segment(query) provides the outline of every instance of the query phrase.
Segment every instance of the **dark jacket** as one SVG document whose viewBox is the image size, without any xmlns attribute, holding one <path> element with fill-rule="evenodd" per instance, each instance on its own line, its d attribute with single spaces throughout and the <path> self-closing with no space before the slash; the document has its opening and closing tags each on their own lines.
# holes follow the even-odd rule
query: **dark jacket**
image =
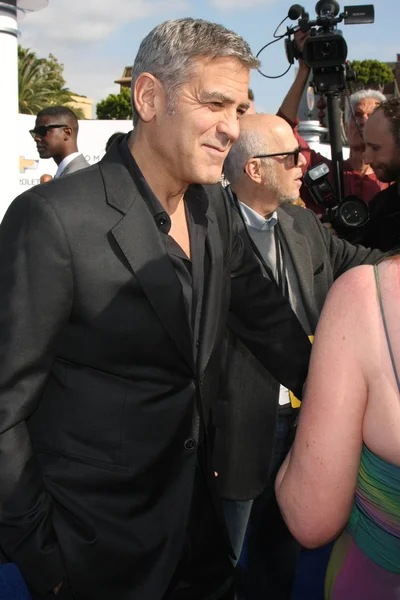
<svg viewBox="0 0 400 600">
<path fill-rule="evenodd" d="M 377 194 L 370 205 L 370 220 L 366 227 L 366 233 L 364 242 L 373 248 L 378 248 L 384 252 L 400 248 L 400 197 L 398 183 L 393 183 L 389 188 Z"/>
<path fill-rule="evenodd" d="M 255 358 L 231 330 L 227 337 L 223 373 L 219 393 L 215 469 L 219 473 L 218 482 L 221 495 L 226 499 L 243 500 L 256 498 L 264 489 L 268 482 L 275 432 L 275 422 L 278 407 L 279 383 Z M 327 294 L 334 280 L 350 268 L 364 263 L 371 264 L 380 257 L 380 253 L 360 246 L 354 246 L 343 240 L 331 235 L 312 211 L 285 203 L 277 210 L 281 232 L 290 252 L 311 331 L 314 332 Z M 275 418 L 271 419 L 271 410 L 275 410 Z"/>
<path fill-rule="evenodd" d="M 164 594 L 182 553 L 191 501 L 200 415 L 204 415 L 205 438 L 211 441 L 221 360 L 221 347 L 229 308 L 236 321 L 232 326 L 274 376 L 300 393 L 307 370 L 310 344 L 288 304 L 262 276 L 238 216 L 233 213 L 220 185 L 209 188 L 207 251 L 211 265 L 205 287 L 197 363 L 193 358 L 193 345 L 180 284 L 153 219 L 122 160 L 116 144 L 101 162 L 76 174 L 32 189 L 14 200 L 0 227 L 0 377 L 0 544 L 8 557 L 18 565 L 26 581 L 39 593 L 45 593 L 61 580 L 69 581 L 77 599 L 159 600 Z M 211 495 L 215 484 L 211 462 L 207 473 Z"/>
</svg>

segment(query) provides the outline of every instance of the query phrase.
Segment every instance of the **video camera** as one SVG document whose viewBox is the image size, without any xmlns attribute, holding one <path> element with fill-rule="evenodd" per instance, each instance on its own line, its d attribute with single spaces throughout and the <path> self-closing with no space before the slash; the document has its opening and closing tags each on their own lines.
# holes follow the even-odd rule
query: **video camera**
<svg viewBox="0 0 400 600">
<path fill-rule="evenodd" d="M 337 29 L 337 24 L 342 22 L 346 24 L 365 24 L 374 22 L 374 5 L 350 6 L 345 6 L 343 13 L 339 14 L 340 7 L 336 0 L 319 0 L 315 8 L 317 15 L 317 20 L 310 20 L 309 15 L 302 6 L 295 4 L 288 10 L 288 17 L 292 20 L 298 19 L 298 28 L 288 27 L 286 35 L 290 36 L 285 42 L 286 53 L 289 63 L 293 64 L 295 58 L 302 58 L 313 71 L 313 84 L 316 92 L 323 94 L 329 91 L 344 90 L 346 78 L 350 78 L 345 63 L 348 51 L 346 41 Z M 289 38 L 298 30 L 311 33 L 304 45 L 302 55 L 298 50 L 295 41 Z"/>
<path fill-rule="evenodd" d="M 286 54 L 290 64 L 294 63 L 294 58 L 302 58 L 312 71 L 312 85 L 317 93 L 325 95 L 327 101 L 333 177 L 335 185 L 333 189 L 322 166 L 318 165 L 308 171 L 305 180 L 315 201 L 326 207 L 326 219 L 339 231 L 345 234 L 349 230 L 365 225 L 369 217 L 368 205 L 356 196 L 344 197 L 343 159 L 342 151 L 340 98 L 341 92 L 346 89 L 347 82 L 354 77 L 349 71 L 346 61 L 348 51 L 346 41 L 337 29 L 338 23 L 351 24 L 366 24 L 374 22 L 374 5 L 350 6 L 344 7 L 344 12 L 339 14 L 340 8 L 337 0 L 319 0 L 315 8 L 318 17 L 312 21 L 301 5 L 292 5 L 288 12 L 288 19 L 298 20 L 298 27 L 287 27 L 285 44 Z M 291 37 L 298 30 L 310 34 L 304 43 L 301 55 L 295 42 Z"/>
</svg>

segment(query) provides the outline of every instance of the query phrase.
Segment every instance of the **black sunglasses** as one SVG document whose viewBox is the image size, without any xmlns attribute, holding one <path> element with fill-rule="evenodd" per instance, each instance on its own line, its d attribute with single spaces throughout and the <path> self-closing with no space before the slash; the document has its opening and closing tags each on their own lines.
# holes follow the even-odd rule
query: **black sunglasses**
<svg viewBox="0 0 400 600">
<path fill-rule="evenodd" d="M 295 150 L 287 152 L 280 152 L 272 154 L 262 154 L 252 157 L 253 158 L 266 158 L 280 156 L 293 156 L 294 160 L 294 166 L 298 165 L 299 156 L 303 149 L 300 145 L 295 149 Z"/>
<path fill-rule="evenodd" d="M 48 130 L 56 128 L 60 128 L 67 127 L 69 126 L 65 124 L 52 124 L 48 125 L 41 125 L 29 131 L 29 132 L 34 139 L 36 136 L 45 137 L 47 134 Z"/>
</svg>

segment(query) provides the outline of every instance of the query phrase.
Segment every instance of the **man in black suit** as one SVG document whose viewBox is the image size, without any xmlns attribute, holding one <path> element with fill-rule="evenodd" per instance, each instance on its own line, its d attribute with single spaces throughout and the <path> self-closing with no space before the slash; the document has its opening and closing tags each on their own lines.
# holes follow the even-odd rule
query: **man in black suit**
<svg viewBox="0 0 400 600">
<path fill-rule="evenodd" d="M 299 549 L 283 521 L 275 499 L 274 477 L 290 446 L 297 403 L 289 393 L 251 354 L 232 331 L 228 338 L 226 361 L 220 392 L 215 467 L 219 474 L 220 492 L 224 500 L 234 548 L 239 555 L 246 525 L 246 518 L 251 510 L 247 547 L 246 599 L 272 598 L 289 600 Z M 258 114 L 242 117 L 240 136 L 233 146 L 225 162 L 224 171 L 229 181 L 233 206 L 244 221 L 255 252 L 266 275 L 274 280 L 288 300 L 307 334 L 313 335 L 328 291 L 335 278 L 352 266 L 376 261 L 381 253 L 356 246 L 331 235 L 311 210 L 291 205 L 299 196 L 304 158 L 289 124 L 278 116 Z M 271 419 L 269 407 L 275 405 L 277 420 Z M 275 438 L 274 454 L 271 462 L 272 442 Z"/>
<path fill-rule="evenodd" d="M 14 200 L 0 227 L 0 475 L 0 547 L 19 567 L 34 598 L 52 597 L 105 600 L 216 599 L 232 597 L 228 538 L 224 528 L 212 462 L 216 397 L 221 365 L 221 347 L 230 308 L 235 332 L 276 378 L 300 395 L 307 370 L 310 344 L 295 315 L 274 284 L 263 278 L 242 224 L 219 185 L 223 162 L 239 131 L 240 117 L 247 110 L 249 74 L 259 63 L 241 37 L 219 25 L 192 19 L 182 19 L 158 25 L 142 42 L 133 67 L 132 86 L 135 131 L 114 143 L 102 162 L 68 177 L 34 188 Z M 274 419 L 274 406 L 265 411 Z"/>
<path fill-rule="evenodd" d="M 90 166 L 84 156 L 78 151 L 77 140 L 79 126 L 77 118 L 74 112 L 66 106 L 50 106 L 40 111 L 37 116 L 34 129 L 30 130 L 31 135 L 35 141 L 40 158 L 44 159 L 53 158 L 57 166 L 57 170 L 53 178 L 62 177 Z"/>
</svg>

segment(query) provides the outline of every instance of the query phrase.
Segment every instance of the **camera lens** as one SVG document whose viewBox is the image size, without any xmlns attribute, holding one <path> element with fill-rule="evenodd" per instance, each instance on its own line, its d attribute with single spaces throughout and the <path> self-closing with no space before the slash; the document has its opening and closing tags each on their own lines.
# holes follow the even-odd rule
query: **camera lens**
<svg viewBox="0 0 400 600">
<path fill-rule="evenodd" d="M 369 219 L 369 212 L 367 204 L 359 198 L 356 197 L 352 198 L 345 199 L 339 207 L 339 212 L 340 218 L 344 225 L 348 227 L 354 228 L 359 227 L 367 223 Z"/>
<path fill-rule="evenodd" d="M 347 45 L 342 35 L 336 33 L 322 32 L 310 37 L 306 40 L 303 49 L 303 58 L 307 65 L 312 69 L 317 69 L 342 66 L 345 61 L 347 56 Z"/>
<path fill-rule="evenodd" d="M 325 57 L 330 56 L 330 55 L 332 51 L 332 44 L 328 42 L 325 42 L 321 47 L 320 49 L 321 55 Z"/>
</svg>

